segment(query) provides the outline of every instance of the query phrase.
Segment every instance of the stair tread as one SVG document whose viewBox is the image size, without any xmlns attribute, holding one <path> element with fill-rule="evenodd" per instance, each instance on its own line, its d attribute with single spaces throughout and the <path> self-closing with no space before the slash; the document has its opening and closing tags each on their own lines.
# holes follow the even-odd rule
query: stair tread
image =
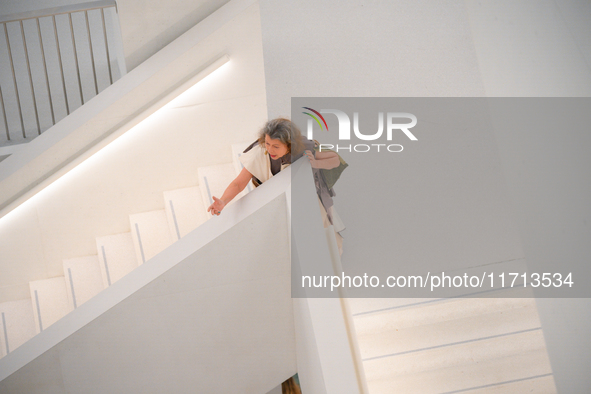
<svg viewBox="0 0 591 394">
<path fill-rule="evenodd" d="M 207 207 L 204 203 L 202 197 L 199 187 L 192 187 L 188 188 L 178 189 L 164 192 L 165 208 L 171 234 L 173 235 L 173 239 L 178 240 L 203 223 L 208 219 L 208 215 L 206 211 Z"/>
<path fill-rule="evenodd" d="M 539 349 L 532 351 L 520 353 L 498 358 L 482 359 L 475 358 L 466 364 L 434 369 L 406 375 L 389 375 L 382 371 L 381 376 L 368 376 L 368 386 L 372 394 L 390 393 L 394 387 L 398 392 L 423 394 L 451 392 L 516 380 L 549 374 L 552 372 L 545 349 Z M 397 365 L 388 365 L 383 362 L 382 369 L 388 368 L 392 369 Z"/>
<path fill-rule="evenodd" d="M 540 350 L 545 351 L 545 344 L 541 330 L 536 330 L 513 333 L 507 335 L 494 337 L 486 337 L 468 342 L 451 343 L 440 347 L 420 349 L 388 356 L 363 360 L 367 368 L 366 374 L 369 379 L 384 376 L 400 376 L 455 366 L 460 367 L 474 362 L 479 363 L 497 359 L 501 359 L 515 355 Z"/>
<path fill-rule="evenodd" d="M 0 334 L 1 352 L 0 356 L 3 356 L 17 348 L 36 334 L 35 325 L 35 321 L 31 299 L 25 299 L 23 300 L 11 301 L 5 302 L 0 304 Z"/>
<path fill-rule="evenodd" d="M 527 378 L 522 380 L 514 381 L 486 386 L 467 391 L 461 392 L 464 394 L 496 394 L 517 393 L 540 394 L 556 394 L 557 392 L 554 382 L 554 379 L 552 375 L 541 375 L 543 376 Z"/>
<path fill-rule="evenodd" d="M 87 301 L 104 289 L 103 278 L 101 272 L 99 260 L 97 255 L 93 255 L 63 260 L 63 263 L 69 301 L 72 305 L 75 308 Z"/>
<path fill-rule="evenodd" d="M 445 299 L 438 302 L 428 303 L 406 308 L 399 308 L 373 313 L 353 316 L 358 335 L 367 335 L 395 329 L 427 325 L 465 318 L 500 311 L 527 306 L 535 308 L 535 300 L 526 298 L 458 298 L 454 299 Z"/>
<path fill-rule="evenodd" d="M 40 280 L 29 282 L 37 332 L 42 331 L 60 319 L 72 310 L 67 293 L 65 276 L 63 276 L 53 278 Z"/>
<path fill-rule="evenodd" d="M 533 305 L 526 305 L 522 307 L 498 311 L 476 316 L 471 316 L 453 320 L 447 320 L 433 324 L 401 328 L 391 328 L 382 332 L 365 335 L 358 331 L 357 335 L 362 358 L 369 358 L 387 354 L 394 354 L 422 348 L 426 348 L 464 341 L 487 337 L 541 327 L 537 311 Z"/>
<path fill-rule="evenodd" d="M 130 215 L 131 232 L 136 252 L 137 260 L 142 263 L 146 262 L 172 244 L 173 240 L 171 235 L 165 209 L 152 211 Z"/>
<path fill-rule="evenodd" d="M 103 284 L 106 287 L 114 283 L 137 267 L 139 266 L 132 237 L 131 232 L 123 233 L 99 237 L 96 238 L 99 262 L 101 271 L 103 278 Z"/>
</svg>

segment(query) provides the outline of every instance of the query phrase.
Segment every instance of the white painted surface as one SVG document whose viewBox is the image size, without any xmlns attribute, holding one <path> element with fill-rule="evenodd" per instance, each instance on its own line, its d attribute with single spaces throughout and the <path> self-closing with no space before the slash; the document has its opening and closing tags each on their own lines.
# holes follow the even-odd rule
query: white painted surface
<svg viewBox="0 0 591 394">
<path fill-rule="evenodd" d="M 261 9 L 270 117 L 290 114 L 289 101 L 292 96 L 483 96 L 589 96 L 591 35 L 589 31 L 591 15 L 589 1 L 467 1 L 460 2 L 395 2 L 383 3 L 349 2 L 347 7 L 340 7 L 335 2 L 289 4 L 285 2 L 261 1 Z M 530 243 L 529 264 L 533 254 L 542 258 L 556 252 L 555 262 L 575 254 L 589 260 L 588 246 L 580 244 L 572 250 L 555 243 L 564 233 L 536 239 L 532 236 L 538 229 L 570 229 L 571 239 L 587 239 L 588 228 L 574 218 L 555 212 L 565 198 L 538 199 L 565 189 L 557 179 L 534 191 L 526 189 L 533 175 L 543 180 L 546 173 L 569 173 L 569 164 L 580 163 L 573 168 L 589 168 L 586 155 L 568 148 L 558 160 L 550 162 L 544 154 L 536 157 L 536 165 L 523 173 L 523 167 L 533 153 L 527 141 L 536 141 L 540 138 L 531 130 L 518 150 L 508 143 L 504 145 L 513 158 L 504 163 L 512 178 L 507 195 L 519 196 L 514 212 L 528 212 L 528 219 L 518 218 L 522 228 L 506 238 L 505 245 L 512 244 L 508 258 L 524 258 L 520 237 Z M 591 352 L 589 336 L 577 334 L 591 332 L 590 306 L 588 300 L 537 300 L 549 350 L 556 372 L 558 388 L 565 392 L 588 392 L 590 377 L 586 370 Z M 571 209 L 580 218 L 587 213 L 590 199 L 587 194 Z M 576 195 L 577 185 L 588 185 L 588 176 L 581 176 L 573 186 L 570 196 Z M 526 383 L 515 383 L 505 389 L 521 392 Z M 426 179 L 423 172 L 408 173 L 417 179 Z M 566 226 L 555 226 L 558 216 L 566 221 Z M 488 239 L 498 239 L 507 233 L 502 230 Z M 480 254 L 485 259 L 494 256 L 494 251 Z M 581 136 L 573 135 L 565 138 L 580 142 Z M 411 222 L 402 221 L 399 225 L 405 229 Z M 504 212 L 510 211 L 510 205 L 502 203 Z M 497 149 L 497 143 L 493 142 L 487 147 Z M 554 164 L 543 171 L 545 162 Z M 548 150 L 553 145 L 548 138 Z M 434 207 L 430 201 L 425 207 Z"/>
<path fill-rule="evenodd" d="M 591 26 L 588 22 L 591 18 L 591 3 L 583 0 L 559 1 L 466 1 L 486 92 L 491 96 L 513 97 L 518 96 L 591 97 Z M 588 185 L 589 154 L 581 147 L 589 145 L 582 140 L 588 134 L 566 129 L 561 130 L 559 150 L 553 137 L 525 128 L 518 132 L 498 130 L 496 136 L 509 193 L 512 199 L 514 215 L 530 270 L 541 270 L 544 264 L 562 262 L 573 264 L 588 260 L 591 253 L 588 242 L 582 240 L 589 239 L 589 201 L 591 194 L 583 185 Z M 591 386 L 591 378 L 587 367 L 591 362 L 591 341 L 587 333 L 591 331 L 591 304 L 588 299 L 547 299 L 537 299 L 541 320 L 559 392 L 586 392 Z"/>
<path fill-rule="evenodd" d="M 122 233 L 108 236 L 100 237 L 96 238 L 96 245 L 98 252 L 99 263 L 104 287 L 108 287 L 136 268 L 140 264 L 137 258 L 133 239 L 131 233 Z"/>
<path fill-rule="evenodd" d="M 36 332 L 38 333 L 46 329 L 67 314 L 73 309 L 68 299 L 65 277 L 58 277 L 30 282 L 31 299 L 33 306 Z"/>
<path fill-rule="evenodd" d="M 535 301 L 531 298 L 502 298 L 508 296 L 528 296 L 527 289 L 510 291 L 498 298 L 412 299 L 387 300 L 383 299 L 352 300 L 355 325 L 369 387 L 371 393 L 386 393 L 394 387 L 404 392 L 415 393 L 437 393 L 464 390 L 470 392 L 486 387 L 494 391 L 512 382 L 527 391 L 538 389 L 551 393 L 557 392 L 552 377 L 552 373 Z"/>
<path fill-rule="evenodd" d="M 25 147 L 26 147 L 26 144 L 17 144 L 13 145 L 9 145 L 0 147 L 0 156 L 10 155 L 14 153 L 19 151 Z"/>
<path fill-rule="evenodd" d="M 517 380 L 522 376 L 537 376 L 538 372 L 542 371 L 546 374 L 551 372 L 545 351 L 532 351 L 523 353 L 516 353 L 510 356 L 494 359 L 488 359 L 477 354 L 473 354 L 473 359 L 461 368 L 454 366 L 434 370 L 397 379 L 373 379 L 372 375 L 367 377 L 371 393 L 383 394 L 390 393 L 394 386 L 403 393 L 415 394 L 453 392 L 457 390 L 462 390 L 462 387 L 480 387 L 498 379 L 503 382 Z M 552 380 L 546 380 L 544 390 L 549 393 L 556 393 Z M 526 392 L 531 391 L 530 382 L 524 382 L 522 387 Z M 495 343 L 488 343 L 489 346 L 494 347 Z M 393 367 L 388 365 L 388 369 Z"/>
<path fill-rule="evenodd" d="M 384 310 L 377 308 L 375 313 L 367 312 L 355 315 L 357 329 L 359 335 L 367 335 L 397 328 L 409 328 L 419 326 L 426 326 L 438 323 L 467 319 L 472 317 L 503 312 L 517 308 L 520 309 L 524 308 L 530 310 L 535 314 L 535 304 L 532 300 L 526 299 L 494 298 L 468 298 L 464 299 L 441 299 L 436 302 L 426 302 L 422 304 Z M 536 327 L 536 319 L 529 328 Z"/>
<path fill-rule="evenodd" d="M 1 352 L 0 357 L 4 356 L 8 353 L 13 351 L 36 334 L 33 306 L 30 299 L 23 299 L 25 300 L 11 301 L 0 304 L 0 336 Z"/>
<path fill-rule="evenodd" d="M 380 356 L 386 354 L 397 354 L 421 348 L 426 348 L 499 335 L 507 333 L 541 328 L 534 301 L 530 299 L 524 306 L 517 306 L 523 302 L 512 302 L 515 304 L 496 311 L 486 302 L 482 302 L 482 313 L 453 318 L 437 316 L 437 305 L 427 308 L 415 308 L 407 314 L 400 311 L 395 311 L 369 316 L 359 316 L 355 318 L 358 337 L 364 359 Z M 433 313 L 431 322 L 413 320 L 412 315 L 422 314 Z M 466 304 L 458 303 L 456 308 L 461 308 Z"/>
<path fill-rule="evenodd" d="M 164 200 L 166 213 L 170 231 L 175 241 L 181 238 L 207 220 L 206 206 L 203 202 L 199 187 L 191 187 L 164 192 Z"/>
<path fill-rule="evenodd" d="M 551 373 L 551 369 L 544 347 L 544 342 L 541 330 L 519 333 L 503 337 L 491 338 L 454 345 L 453 352 L 445 348 L 421 351 L 366 361 L 368 380 L 388 379 L 394 376 L 403 380 L 405 375 L 423 374 L 442 369 L 452 370 L 457 366 L 457 375 L 438 382 L 438 384 L 425 391 L 442 392 L 464 389 Z M 520 375 L 518 371 L 512 370 L 513 376 L 509 377 L 500 376 L 495 380 L 489 378 L 497 373 L 501 375 L 502 371 L 490 370 L 488 379 L 473 383 L 463 382 L 458 378 L 462 372 L 462 368 L 491 360 L 499 360 L 502 365 L 502 359 L 535 352 L 537 357 L 527 357 L 532 360 L 527 363 L 528 373 Z M 513 364 L 510 369 L 516 369 Z M 457 387 L 449 389 L 452 385 Z M 476 375 L 474 380 L 479 379 Z M 417 391 L 418 386 L 413 389 Z"/>
<path fill-rule="evenodd" d="M 95 237 L 130 232 L 129 215 L 163 208 L 162 192 L 197 185 L 197 167 L 231 162 L 230 143 L 251 139 L 266 119 L 264 79 L 258 10 L 256 6 L 249 8 L 241 3 L 225 16 L 230 23 L 219 22 L 220 26 L 210 21 L 206 35 L 201 27 L 172 47 L 172 52 L 162 54 L 156 75 L 151 78 L 135 70 L 148 84 L 131 89 L 138 97 L 107 103 L 109 108 L 122 110 L 78 129 L 79 137 L 86 138 L 94 132 L 108 129 L 129 117 L 123 107 L 130 105 L 137 109 L 169 89 L 180 76 L 192 75 L 199 66 L 226 51 L 233 59 L 225 67 L 201 82 L 170 106 L 128 132 L 116 144 L 52 184 L 44 193 L 0 220 L 1 245 L 0 252 L 0 266 L 3 273 L 0 279 L 0 301 L 28 298 L 28 281 L 63 275 L 62 260 L 97 253 Z M 45 149 L 55 143 L 60 152 L 70 151 L 81 141 L 48 141 L 49 135 L 44 141 L 37 138 L 34 143 Z M 55 164 L 56 155 L 52 154 L 32 160 L 43 168 Z M 29 166 L 25 172 L 30 175 L 38 171 Z M 22 174 L 12 179 L 19 182 L 26 178 Z M 11 159 L 15 160 L 14 155 L 0 163 L 4 166 Z M 0 190 L 7 192 L 6 185 L 3 181 Z M 147 65 L 149 75 L 155 71 Z M 245 135 L 250 129 L 253 135 Z"/>
<path fill-rule="evenodd" d="M 228 0 L 204 0 L 196 1 L 176 0 L 167 2 L 130 0 L 117 0 L 118 5 L 124 52 L 129 71 L 134 68 L 208 16 L 213 12 L 228 2 Z M 2 15 L 66 5 L 77 4 L 81 2 L 77 0 L 4 0 L 0 11 Z"/>
<path fill-rule="evenodd" d="M 267 393 L 268 394 L 282 394 L 282 390 L 281 385 L 280 385 L 276 387 Z"/>
<path fill-rule="evenodd" d="M 2 275 L 0 275 L 0 301 L 13 301 L 30 298 L 29 281 L 48 277 L 47 267 L 44 261 L 44 246 L 36 208 L 32 206 L 24 208 L 18 217 L 6 218 L 0 228 L 0 249 L 2 269 Z M 63 271 L 54 273 L 56 275 L 63 275 Z"/>
<path fill-rule="evenodd" d="M 136 258 L 140 263 L 144 263 L 163 250 L 170 245 L 173 241 L 168 222 L 166 213 L 164 209 L 154 211 L 130 215 L 131 233 L 136 253 Z"/>
<path fill-rule="evenodd" d="M 299 302 L 295 303 L 298 339 L 302 346 L 298 348 L 298 367 L 302 390 L 321 393 L 363 393 L 363 383 L 357 373 L 355 355 L 347 327 L 347 319 L 339 298 L 302 298 Z M 320 272 L 329 275 L 334 275 L 336 271 L 331 258 L 331 253 L 325 230 L 322 225 L 321 217 L 311 169 L 309 162 L 300 160 L 295 162 L 290 168 L 293 182 L 299 185 L 300 191 L 306 194 L 300 194 L 302 209 L 299 213 L 302 221 L 310 226 L 292 226 L 291 231 L 292 266 L 300 268 L 301 272 L 306 272 L 306 267 L 311 264 L 320 265 Z M 313 297 L 313 290 L 309 288 L 299 289 L 299 296 Z"/>
<path fill-rule="evenodd" d="M 400 0 L 384 2 L 349 1 L 345 7 L 339 2 L 317 2 L 309 0 L 296 3 L 262 0 L 261 9 L 269 117 L 290 116 L 290 97 L 344 97 L 367 96 L 373 97 L 482 96 L 484 92 L 464 2 L 459 0 L 441 2 Z"/>
<path fill-rule="evenodd" d="M 261 56 L 260 33 L 258 21 L 248 29 L 236 20 L 229 27 L 227 23 L 253 4 L 253 0 L 233 0 L 149 59 L 93 100 L 90 104 L 82 107 L 73 115 L 67 117 L 52 128 L 52 133 L 45 133 L 28 145 L 26 151 L 15 154 L 2 161 L 0 176 L 3 186 L 0 190 L 0 203 L 3 209 L 14 202 L 17 206 L 23 200 L 13 201 L 22 198 L 28 198 L 111 141 L 128 130 L 163 105 L 162 100 L 169 100 L 168 95 L 178 95 L 177 89 L 184 90 L 194 77 L 202 78 L 201 72 L 216 59 L 229 51 L 239 48 L 238 53 Z M 225 85 L 226 89 L 209 90 L 210 98 L 200 102 L 248 96 L 264 92 L 264 86 L 261 62 L 250 58 L 245 67 L 241 67 L 239 72 L 246 72 L 248 78 Z M 225 24 L 227 28 L 240 30 L 239 35 L 219 33 Z M 258 78 L 252 71 L 260 67 Z M 235 41 L 242 41 L 237 47 Z M 235 94 L 228 94 L 230 89 Z"/>
<path fill-rule="evenodd" d="M 591 230 L 589 226 L 591 219 L 591 191 L 588 170 L 591 166 L 587 148 L 591 142 L 589 134 L 585 132 L 588 121 L 579 129 L 564 128 L 558 137 L 550 132 L 541 133 L 537 130 L 523 128 L 517 132 L 498 127 L 496 133 L 508 187 L 510 191 L 517 223 L 529 269 L 533 272 L 579 271 L 579 284 L 591 275 L 588 262 L 591 255 Z M 554 371 L 558 392 L 586 392 L 591 386 L 591 378 L 587 366 L 591 364 L 591 340 L 587 333 L 591 331 L 591 300 L 582 298 L 539 298 L 537 302 L 550 358 Z M 588 115 L 589 99 L 570 107 L 576 111 L 568 116 L 577 118 L 578 113 Z M 547 122 L 551 122 L 555 116 L 545 113 L 537 116 L 547 116 Z"/>
<path fill-rule="evenodd" d="M 2 19 L 13 21 L 7 25 L 9 35 L 12 58 L 9 55 L 3 32 L 0 41 L 0 78 L 3 82 L 3 98 L 6 108 L 7 136 L 3 118 L 0 127 L 0 144 L 5 144 L 9 138 L 9 144 L 29 141 L 48 129 L 91 99 L 125 74 L 124 56 L 121 50 L 121 36 L 118 28 L 119 22 L 115 11 L 116 5 L 114 1 L 100 4 L 109 7 L 102 10 L 96 9 L 83 12 L 85 7 L 75 4 L 60 8 L 43 9 L 41 2 L 35 11 L 16 14 L 4 15 Z M 25 58 L 19 23 L 14 21 L 20 18 L 42 17 L 37 24 L 34 19 L 23 19 L 23 27 L 29 61 Z M 59 58 L 54 27 L 51 17 L 42 16 L 58 13 L 55 18 L 59 41 Z M 13 87 L 13 68 L 19 88 L 17 101 L 17 93 Z M 67 12 L 71 12 L 72 31 L 70 24 Z M 41 49 L 39 36 L 43 42 L 43 52 Z M 10 4 L 1 11 L 11 9 Z M 25 9 L 33 6 L 29 4 L 21 8 Z M 106 28 L 103 30 L 103 14 Z M 85 18 L 88 15 L 88 30 Z M 72 43 L 76 42 L 76 52 Z M 108 39 L 105 44 L 105 33 Z"/>
<path fill-rule="evenodd" d="M 302 392 L 307 392 L 323 394 L 327 393 L 324 379 L 322 371 L 322 365 L 319 358 L 317 342 L 308 304 L 309 299 L 301 298 L 294 298 L 293 303 L 295 335 L 296 343 L 297 369 L 301 384 Z"/>
<path fill-rule="evenodd" d="M 98 393 L 122 391 L 129 392 L 267 392 L 296 372 L 292 303 L 289 287 L 290 278 L 285 199 L 283 192 L 289 182 L 289 170 L 282 177 L 278 176 L 268 182 L 266 193 L 259 190 L 228 209 L 218 220 L 209 221 L 174 244 L 164 252 L 100 294 L 36 337 L 11 357 L 0 358 L 0 391 L 46 392 L 49 386 L 55 392 L 71 392 Z M 22 358 L 34 355 L 35 361 L 14 370 L 14 362 L 22 363 Z M 272 242 L 277 253 L 268 254 L 265 246 Z"/>
<path fill-rule="evenodd" d="M 68 298 L 72 308 L 77 307 L 84 303 L 104 289 L 103 279 L 100 267 L 100 263 L 97 255 L 88 256 L 64 260 L 64 271 Z"/>
<path fill-rule="evenodd" d="M 587 97 L 591 95 L 591 71 L 589 59 L 591 44 L 588 24 L 581 21 L 591 19 L 591 6 L 585 1 L 524 0 L 520 1 L 479 1 L 465 0 L 471 25 L 474 43 L 487 96 L 508 97 Z"/>
<path fill-rule="evenodd" d="M 556 390 L 553 384 L 553 376 L 545 376 L 528 380 L 508 383 L 501 385 L 489 387 L 474 390 L 467 392 L 470 394 L 491 394 L 514 393 L 522 393 L 527 392 L 535 394 L 555 394 Z"/>
</svg>

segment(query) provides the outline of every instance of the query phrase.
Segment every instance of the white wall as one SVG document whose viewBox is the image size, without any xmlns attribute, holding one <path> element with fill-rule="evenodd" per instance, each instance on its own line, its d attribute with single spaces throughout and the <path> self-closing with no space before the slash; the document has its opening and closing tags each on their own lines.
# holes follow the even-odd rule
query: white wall
<svg viewBox="0 0 591 394">
<path fill-rule="evenodd" d="M 350 2 L 348 7 L 339 7 L 332 3 L 299 2 L 297 8 L 293 4 L 262 1 L 261 10 L 269 116 L 290 115 L 290 98 L 312 96 L 328 97 L 369 96 L 403 97 L 408 96 L 484 96 L 484 91 L 466 9 L 463 1 L 434 2 L 430 1 Z M 396 261 L 426 267 L 437 262 L 458 268 L 523 258 L 515 226 L 512 222 L 503 183 L 502 171 L 492 137 L 483 133 L 473 133 L 446 125 L 439 128 L 421 142 L 417 152 L 403 153 L 401 158 L 382 159 L 378 165 L 395 167 L 390 178 L 379 181 L 398 187 L 387 196 L 380 196 L 384 206 L 369 202 L 373 214 L 396 212 L 394 225 L 390 226 L 388 237 Z M 362 217 L 367 217 L 362 201 L 350 199 L 340 193 L 337 184 L 335 204 L 347 228 L 345 235 L 343 265 L 346 269 L 364 258 L 377 263 L 387 259 L 378 244 L 383 238 L 375 236 L 376 247 L 371 251 L 355 247 L 368 229 L 353 225 Z M 342 152 L 343 158 L 354 168 L 360 168 L 365 156 Z M 348 178 L 353 170 L 347 170 L 340 181 L 355 189 L 360 180 Z M 367 190 L 369 200 L 375 190 Z"/>
<path fill-rule="evenodd" d="M 467 5 L 484 84 L 488 96 L 539 97 L 591 97 L 591 3 L 585 0 L 537 1 L 469 1 Z M 523 247 L 530 269 L 534 270 L 545 265 L 554 267 L 575 266 L 591 256 L 588 240 L 591 236 L 588 224 L 591 220 L 589 180 L 590 156 L 584 147 L 588 145 L 588 132 L 565 127 L 557 131 L 558 143 L 554 135 L 524 129 L 517 135 L 498 128 L 496 136 L 502 159 Z M 591 341 L 588 334 L 591 330 L 591 299 L 552 299 L 544 298 L 536 300 L 558 391 L 562 393 L 588 392 L 591 388 L 591 377 L 587 371 L 591 362 Z"/>
<path fill-rule="evenodd" d="M 585 96 L 591 96 L 591 24 L 591 3 L 583 0 L 549 1 L 433 1 L 348 2 L 346 7 L 339 2 L 278 2 L 262 0 L 261 8 L 269 116 L 290 115 L 290 97 L 323 96 Z M 559 392 L 587 392 L 591 386 L 591 379 L 585 370 L 589 364 L 589 326 L 591 306 L 587 300 L 547 300 L 539 300 L 540 313 Z M 492 203 L 507 214 L 515 210 L 528 212 L 534 220 L 525 223 L 515 216 L 504 224 L 513 230 L 506 243 L 514 258 L 526 257 L 531 260 L 549 249 L 565 257 L 570 253 L 557 243 L 549 231 L 548 237 L 532 239 L 536 226 L 553 226 L 545 214 L 552 211 L 557 201 L 543 201 L 534 207 L 528 201 L 536 200 L 536 190 L 516 187 L 531 175 L 544 176 L 534 170 L 530 175 L 526 170 L 519 179 L 513 180 L 505 196 L 518 195 L 514 208 L 506 201 Z M 576 163 L 585 163 L 576 176 L 580 186 L 589 183 L 582 175 L 589 166 L 588 156 L 565 152 L 555 162 L 557 171 L 563 172 Z M 437 162 L 427 162 L 404 175 L 422 179 Z M 568 216 L 560 216 L 569 226 L 569 233 L 587 234 L 588 229 Z M 531 154 L 526 146 L 508 153 L 515 163 Z M 589 257 L 582 236 L 573 255 Z M 586 216 L 587 207 L 581 203 L 570 210 Z M 577 141 L 577 131 L 561 130 L 565 137 Z M 491 172 L 501 179 L 505 176 L 498 166 Z M 486 150 L 494 153 L 498 146 L 489 142 Z M 484 185 L 476 183 L 469 199 Z M 414 223 L 404 221 L 396 224 L 403 228 Z M 354 246 L 355 240 L 350 237 L 345 241 Z M 586 194 L 580 201 L 590 201 L 591 197 Z M 496 238 L 502 239 L 506 232 L 499 232 Z M 341 210 L 341 215 L 346 224 L 346 212 Z M 513 162 L 503 162 L 509 169 Z M 447 220 L 442 216 L 437 223 Z M 535 159 L 544 162 L 544 156 Z"/>
<path fill-rule="evenodd" d="M 560 0 L 481 1 L 465 0 L 483 81 L 488 96 L 507 97 L 588 97 L 591 93 L 591 27 L 589 20 L 591 13 L 591 3 L 583 0 Z"/>
<path fill-rule="evenodd" d="M 261 7 L 269 113 L 270 117 L 290 114 L 290 97 L 318 96 L 322 97 L 387 96 L 412 97 L 435 96 L 483 96 L 484 91 L 465 7 L 462 0 L 432 1 L 403 1 L 373 2 L 351 1 L 345 6 L 342 2 L 286 1 L 279 2 L 262 0 Z"/>
<path fill-rule="evenodd" d="M 95 237 L 129 231 L 129 214 L 164 208 L 162 191 L 197 185 L 198 166 L 218 164 L 231 161 L 230 143 L 251 140 L 266 118 L 265 91 L 258 6 L 254 5 L 204 40 L 187 54 L 194 61 L 205 61 L 226 52 L 232 60 L 218 72 L 202 82 L 174 105 L 162 110 L 130 131 L 94 165 L 87 166 L 85 170 L 72 172 L 45 191 L 43 196 L 29 202 L 0 220 L 0 301 L 28 298 L 28 281 L 63 275 L 62 259 L 86 255 L 96 254 Z M 155 94 L 139 87 L 138 94 Z M 184 64 L 182 55 L 178 63 Z"/>
</svg>

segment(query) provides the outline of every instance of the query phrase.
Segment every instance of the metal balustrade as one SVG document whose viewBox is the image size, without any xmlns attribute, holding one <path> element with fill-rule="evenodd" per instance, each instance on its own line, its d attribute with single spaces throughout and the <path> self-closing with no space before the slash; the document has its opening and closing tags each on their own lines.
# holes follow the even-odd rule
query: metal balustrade
<svg viewBox="0 0 591 394">
<path fill-rule="evenodd" d="M 126 73 L 117 14 L 117 6 L 115 0 L 102 0 L 91 2 L 5 16 L 0 16 L 0 114 L 0 146 L 27 142 L 52 126 L 106 88 Z"/>
</svg>

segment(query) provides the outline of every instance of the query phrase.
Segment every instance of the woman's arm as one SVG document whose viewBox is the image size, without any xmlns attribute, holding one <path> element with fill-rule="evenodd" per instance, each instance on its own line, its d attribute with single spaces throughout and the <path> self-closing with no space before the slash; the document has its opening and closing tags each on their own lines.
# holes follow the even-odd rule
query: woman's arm
<svg viewBox="0 0 591 394">
<path fill-rule="evenodd" d="M 252 174 L 245 168 L 243 168 L 239 175 L 230 183 L 219 200 L 216 196 L 212 197 L 214 201 L 207 210 L 209 212 L 213 215 L 219 215 L 226 205 L 239 193 L 246 187 L 248 183 L 252 178 Z"/>
<path fill-rule="evenodd" d="M 318 152 L 314 155 L 311 151 L 307 150 L 304 154 L 309 158 L 312 168 L 327 169 L 337 168 L 340 164 L 340 160 L 338 155 L 334 152 L 326 151 L 328 152 Z"/>
</svg>

